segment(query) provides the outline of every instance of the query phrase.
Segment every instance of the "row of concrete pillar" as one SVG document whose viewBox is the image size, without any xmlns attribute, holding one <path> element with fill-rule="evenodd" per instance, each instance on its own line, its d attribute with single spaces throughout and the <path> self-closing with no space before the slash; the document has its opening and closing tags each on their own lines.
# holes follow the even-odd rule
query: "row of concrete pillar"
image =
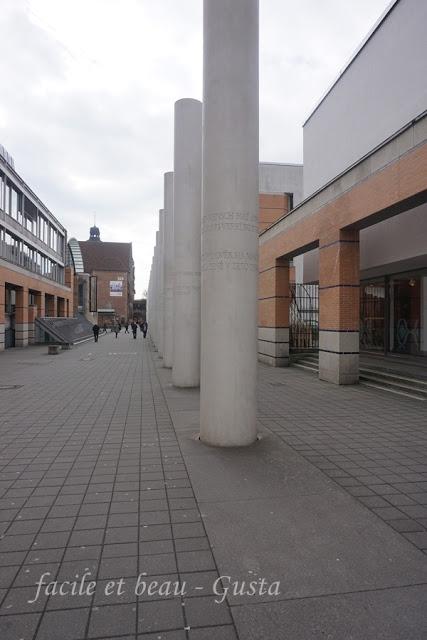
<svg viewBox="0 0 427 640">
<path fill-rule="evenodd" d="M 172 383 L 179 387 L 200 387 L 200 432 L 202 441 L 212 445 L 227 446 L 248 445 L 256 439 L 257 298 L 258 252 L 258 154 L 259 116 L 258 48 L 259 11 L 258 0 L 204 0 L 204 80 L 203 103 L 192 99 L 183 99 L 175 103 L 174 136 L 174 171 L 164 175 L 164 205 L 160 212 L 148 292 L 148 318 L 151 335 L 165 366 L 172 368 Z"/>
</svg>

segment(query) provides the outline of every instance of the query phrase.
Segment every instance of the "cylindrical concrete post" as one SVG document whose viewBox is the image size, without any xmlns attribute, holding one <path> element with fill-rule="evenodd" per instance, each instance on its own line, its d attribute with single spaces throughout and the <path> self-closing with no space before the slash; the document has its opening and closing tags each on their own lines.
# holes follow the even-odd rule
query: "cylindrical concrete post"
<svg viewBox="0 0 427 640">
<path fill-rule="evenodd" d="M 156 249 L 154 248 L 153 258 L 152 275 L 152 289 L 150 305 L 150 333 L 153 340 L 154 345 L 157 346 L 156 316 L 156 253 Z"/>
<path fill-rule="evenodd" d="M 257 314 L 258 238 L 259 95 L 258 58 L 259 0 L 204 0 L 204 57 L 202 223 L 201 365 L 201 438 L 205 443 L 217 446 L 241 446 L 251 444 L 256 438 Z"/>
<path fill-rule="evenodd" d="M 200 382 L 200 290 L 201 212 L 202 112 L 202 102 L 192 99 L 183 99 L 175 102 L 174 150 L 174 322 L 172 383 L 178 387 L 197 387 Z"/>
<path fill-rule="evenodd" d="M 148 288 L 147 292 L 146 311 L 146 316 L 149 328 L 149 333 L 151 337 L 153 337 L 152 330 L 152 308 L 153 274 L 153 267 L 151 264 L 150 272 Z"/>
<path fill-rule="evenodd" d="M 158 351 L 159 339 L 159 334 L 158 311 L 158 303 L 159 269 L 159 262 L 160 258 L 159 254 L 158 237 L 159 232 L 157 230 L 156 235 L 156 244 L 154 250 L 154 328 L 154 340 L 156 348 Z"/>
<path fill-rule="evenodd" d="M 168 172 L 164 174 L 164 241 L 163 250 L 164 304 L 163 331 L 163 363 L 165 367 L 171 368 L 173 363 L 173 324 L 174 320 L 173 305 L 174 265 L 173 228 L 173 172 Z"/>
<path fill-rule="evenodd" d="M 155 254 L 155 248 L 153 251 L 152 263 L 150 277 L 150 284 L 148 305 L 149 315 L 149 328 L 150 336 L 154 344 L 156 343 L 155 326 Z"/>
<path fill-rule="evenodd" d="M 157 292 L 158 290 L 158 352 L 160 357 L 163 357 L 164 318 L 164 252 L 164 211 L 162 208 L 159 212 L 159 250 Z"/>
</svg>

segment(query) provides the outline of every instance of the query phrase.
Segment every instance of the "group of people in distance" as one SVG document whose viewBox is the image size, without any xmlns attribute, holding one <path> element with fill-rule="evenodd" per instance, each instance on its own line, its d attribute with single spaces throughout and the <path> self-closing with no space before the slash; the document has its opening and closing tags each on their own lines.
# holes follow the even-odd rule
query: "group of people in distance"
<svg viewBox="0 0 427 640">
<path fill-rule="evenodd" d="M 129 334 L 129 327 L 131 330 L 135 340 L 137 336 L 138 325 L 145 339 L 147 334 L 148 328 L 148 323 L 145 321 L 138 324 L 134 319 L 131 324 L 128 320 L 128 322 L 124 324 L 125 332 Z M 111 326 L 111 332 L 115 333 L 116 340 L 122 328 L 122 324 L 118 321 L 115 321 Z M 100 334 L 100 329 L 99 324 L 95 323 L 92 328 L 95 342 L 98 342 L 99 332 Z M 103 328 L 104 333 L 107 333 L 108 328 L 106 323 L 104 323 Z"/>
</svg>

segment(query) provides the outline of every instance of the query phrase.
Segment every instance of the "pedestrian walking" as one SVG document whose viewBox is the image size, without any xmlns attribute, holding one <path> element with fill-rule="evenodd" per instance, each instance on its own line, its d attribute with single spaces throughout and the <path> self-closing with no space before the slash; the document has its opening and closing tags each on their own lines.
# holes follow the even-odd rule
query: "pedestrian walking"
<svg viewBox="0 0 427 640">
<path fill-rule="evenodd" d="M 115 334 L 116 340 L 118 337 L 118 333 L 120 332 L 121 328 L 120 324 L 116 323 L 113 326 L 112 330 Z"/>
<path fill-rule="evenodd" d="M 107 325 L 104 321 L 103 328 L 105 335 L 107 332 Z"/>
<path fill-rule="evenodd" d="M 95 323 L 92 328 L 94 336 L 94 341 L 97 342 L 98 342 L 99 333 L 100 329 L 98 325 L 98 324 Z"/>
<path fill-rule="evenodd" d="M 125 325 L 125 333 L 129 333 L 129 321 L 127 321 Z"/>
<path fill-rule="evenodd" d="M 138 325 L 134 322 L 132 322 L 131 327 L 134 340 L 137 336 L 137 331 Z"/>
<path fill-rule="evenodd" d="M 148 325 L 147 321 L 145 321 L 142 323 L 141 330 L 142 330 L 144 339 L 146 338 L 146 336 L 148 329 Z"/>
</svg>

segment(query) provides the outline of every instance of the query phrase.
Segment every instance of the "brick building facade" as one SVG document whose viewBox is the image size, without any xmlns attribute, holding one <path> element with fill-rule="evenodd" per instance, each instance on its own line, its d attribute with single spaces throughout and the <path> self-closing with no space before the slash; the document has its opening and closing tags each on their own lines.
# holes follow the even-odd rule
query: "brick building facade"
<svg viewBox="0 0 427 640">
<path fill-rule="evenodd" d="M 427 5 L 406 0 L 395 0 L 384 14 L 304 124 L 303 200 L 262 231 L 260 237 L 259 316 L 259 357 L 263 362 L 283 367 L 289 362 L 292 290 L 290 286 L 290 267 L 295 264 L 295 279 L 303 286 L 318 286 L 319 306 L 319 377 L 342 385 L 359 381 L 359 350 L 386 356 L 416 357 L 419 364 L 427 353 L 427 94 L 425 84 L 419 82 L 427 49 L 422 27 L 427 18 Z"/>
<path fill-rule="evenodd" d="M 76 300 L 77 310 L 83 312 L 88 319 L 101 325 L 109 325 L 116 321 L 125 322 L 133 318 L 134 282 L 134 264 L 132 254 L 132 243 L 106 242 L 102 241 L 98 227 L 91 227 L 89 240 L 85 241 L 70 240 L 69 246 L 76 273 Z"/>
<path fill-rule="evenodd" d="M 36 317 L 67 317 L 73 314 L 73 283 L 72 270 L 66 266 L 66 231 L 15 170 L 13 158 L 0 146 L 0 349 L 26 346 L 36 341 Z"/>
</svg>

